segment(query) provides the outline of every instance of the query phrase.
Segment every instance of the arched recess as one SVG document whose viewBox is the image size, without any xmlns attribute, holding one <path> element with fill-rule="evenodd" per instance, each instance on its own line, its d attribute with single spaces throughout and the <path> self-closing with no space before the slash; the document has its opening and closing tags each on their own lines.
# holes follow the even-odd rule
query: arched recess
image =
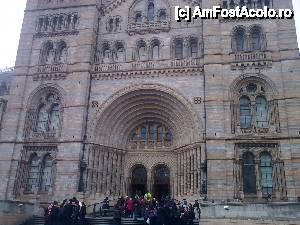
<svg viewBox="0 0 300 225">
<path fill-rule="evenodd" d="M 191 103 L 183 96 L 176 91 L 168 87 L 158 84 L 141 84 L 127 87 L 117 92 L 101 105 L 91 123 L 91 129 L 89 135 L 91 142 L 107 146 L 124 149 L 126 146 L 128 138 L 132 129 L 146 121 L 156 121 L 170 128 L 173 136 L 173 146 L 177 147 L 202 141 L 202 127 L 199 119 L 194 111 Z"/>
<path fill-rule="evenodd" d="M 48 115 L 47 117 L 48 123 L 54 119 L 53 111 L 57 112 L 59 115 L 59 121 L 57 121 L 58 125 L 57 129 L 51 129 L 50 124 L 48 124 L 48 128 L 50 128 L 46 130 L 53 133 L 56 133 L 56 138 L 60 133 L 62 125 L 63 118 L 64 100 L 63 96 L 66 96 L 66 94 L 62 88 L 55 84 L 50 83 L 46 84 L 40 86 L 32 92 L 29 96 L 27 100 L 26 115 L 24 127 L 24 137 L 29 138 L 33 132 L 38 132 L 37 126 L 38 112 L 41 106 L 47 105 L 46 109 L 45 109 Z"/>
</svg>

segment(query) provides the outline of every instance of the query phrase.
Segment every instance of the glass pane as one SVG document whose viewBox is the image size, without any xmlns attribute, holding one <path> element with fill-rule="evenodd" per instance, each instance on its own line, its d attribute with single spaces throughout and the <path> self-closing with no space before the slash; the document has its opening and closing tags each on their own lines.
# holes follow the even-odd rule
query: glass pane
<svg viewBox="0 0 300 225">
<path fill-rule="evenodd" d="M 175 44 L 175 58 L 178 59 L 182 59 L 183 57 L 183 46 L 182 41 L 177 40 Z"/>
<path fill-rule="evenodd" d="M 155 171 L 155 176 L 158 177 L 169 177 L 169 172 L 168 168 L 164 167 L 158 167 Z"/>
<path fill-rule="evenodd" d="M 160 12 L 160 16 L 158 17 L 160 17 L 160 21 L 166 21 L 166 19 L 167 19 L 165 10 L 164 10 Z"/>
<path fill-rule="evenodd" d="M 54 105 L 52 108 L 52 109 L 50 113 L 50 120 L 49 129 L 54 131 L 59 129 L 60 120 L 59 109 L 59 105 Z"/>
<path fill-rule="evenodd" d="M 117 51 L 117 61 L 120 62 L 124 62 L 125 60 L 125 51 L 123 47 L 119 47 Z"/>
<path fill-rule="evenodd" d="M 260 37 L 261 35 L 259 30 L 257 29 L 258 30 L 254 30 L 252 34 L 252 50 L 257 51 L 255 50 L 259 50 L 261 49 L 260 40 L 261 42 Z"/>
<path fill-rule="evenodd" d="M 265 128 L 268 127 L 268 119 L 267 121 L 268 107 L 267 101 L 264 96 L 260 96 L 256 98 L 256 118 L 257 126 L 261 128 Z"/>
<path fill-rule="evenodd" d="M 150 140 L 153 141 L 154 141 L 155 135 L 155 130 L 154 125 L 151 125 L 149 130 Z"/>
<path fill-rule="evenodd" d="M 196 58 L 198 55 L 198 47 L 197 40 L 192 40 L 190 44 L 191 45 L 190 48 L 191 53 L 190 51 L 190 53 L 191 57 Z"/>
<path fill-rule="evenodd" d="M 41 132 L 45 132 L 47 130 L 48 114 L 46 109 L 46 105 L 42 105 L 42 107 L 41 105 L 38 111 L 37 120 L 37 131 Z"/>
<path fill-rule="evenodd" d="M 273 192 L 273 177 L 272 158 L 270 154 L 268 153 L 264 153 L 261 155 L 260 162 L 261 180 L 262 191 L 265 195 L 274 193 Z"/>
<path fill-rule="evenodd" d="M 103 52 L 103 62 L 105 63 L 109 63 L 110 59 L 110 50 L 109 49 L 105 49 Z"/>
<path fill-rule="evenodd" d="M 143 167 L 139 167 L 135 169 L 134 169 L 133 173 L 133 177 L 146 177 L 147 176 L 147 172 L 145 168 Z"/>
<path fill-rule="evenodd" d="M 44 191 L 48 191 L 51 186 L 52 176 L 52 159 L 49 155 L 47 156 L 46 156 L 43 163 L 42 180 L 41 190 Z"/>
<path fill-rule="evenodd" d="M 146 50 L 146 45 L 145 47 L 144 43 L 140 45 L 138 51 L 139 59 L 142 60 L 146 60 L 147 59 L 146 55 L 147 57 Z"/>
<path fill-rule="evenodd" d="M 155 14 L 154 11 L 154 3 L 150 2 L 152 3 L 149 3 L 148 8 L 148 20 L 150 21 L 154 21 Z"/>
<path fill-rule="evenodd" d="M 158 142 L 162 142 L 163 138 L 163 128 L 162 127 L 158 127 L 157 130 L 157 140 Z"/>
<path fill-rule="evenodd" d="M 152 51 L 152 59 L 159 59 L 159 44 L 158 46 L 157 44 L 153 46 Z"/>
<path fill-rule="evenodd" d="M 242 31 L 237 31 L 237 32 L 235 36 L 236 46 L 236 50 L 239 51 L 244 51 L 244 32 Z"/>
<path fill-rule="evenodd" d="M 38 175 L 39 169 L 38 158 L 35 154 L 35 156 L 33 156 L 30 162 L 28 174 L 27 186 L 27 190 L 33 192 L 38 189 Z"/>
<path fill-rule="evenodd" d="M 249 98 L 244 96 L 240 98 L 240 127 L 243 128 L 247 128 L 251 127 L 251 105 L 250 100 Z"/>
<path fill-rule="evenodd" d="M 242 175 L 243 173 L 243 181 L 244 193 L 249 194 L 255 194 L 256 192 L 256 181 L 255 166 L 254 157 L 250 152 L 246 152 L 243 156 L 243 162 L 244 160 L 242 171 L 243 169 Z"/>
<path fill-rule="evenodd" d="M 147 134 L 146 133 L 146 129 L 147 128 L 143 127 L 141 129 L 141 140 L 145 141 L 146 139 Z"/>
<path fill-rule="evenodd" d="M 135 22 L 142 22 L 142 15 L 139 13 L 137 13 L 135 17 Z"/>
</svg>

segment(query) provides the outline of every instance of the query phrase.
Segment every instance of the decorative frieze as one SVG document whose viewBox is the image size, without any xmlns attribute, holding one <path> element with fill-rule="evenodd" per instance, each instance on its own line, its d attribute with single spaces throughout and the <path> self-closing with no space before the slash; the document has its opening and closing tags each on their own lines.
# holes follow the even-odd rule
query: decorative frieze
<svg viewBox="0 0 300 225">
<path fill-rule="evenodd" d="M 265 69 L 272 68 L 272 61 L 271 54 L 268 52 L 239 52 L 231 55 L 232 60 L 231 67 L 232 70 L 236 70 L 255 69 Z"/>
<path fill-rule="evenodd" d="M 65 80 L 67 76 L 67 74 L 65 73 L 53 73 L 51 74 L 42 74 L 34 75 L 33 77 L 33 81 L 49 81 L 54 80 L 52 81 L 59 80 Z"/>
<path fill-rule="evenodd" d="M 152 33 L 167 32 L 169 31 L 171 27 L 170 25 L 170 21 L 146 21 L 144 22 L 133 22 L 128 24 L 128 26 L 127 31 L 129 35 L 141 34 Z"/>
</svg>

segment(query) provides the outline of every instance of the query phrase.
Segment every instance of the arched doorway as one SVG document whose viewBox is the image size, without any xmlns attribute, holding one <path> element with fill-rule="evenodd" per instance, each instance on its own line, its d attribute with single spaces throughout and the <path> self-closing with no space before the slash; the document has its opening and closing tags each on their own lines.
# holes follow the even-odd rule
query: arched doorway
<svg viewBox="0 0 300 225">
<path fill-rule="evenodd" d="M 163 165 L 159 165 L 155 167 L 153 173 L 153 196 L 159 200 L 162 198 L 170 195 L 170 172 L 167 166 Z"/>
<path fill-rule="evenodd" d="M 135 196 L 136 194 L 140 196 L 145 194 L 147 190 L 147 172 L 146 168 L 142 165 L 136 165 L 132 171 L 132 175 L 131 190 L 131 196 Z"/>
</svg>

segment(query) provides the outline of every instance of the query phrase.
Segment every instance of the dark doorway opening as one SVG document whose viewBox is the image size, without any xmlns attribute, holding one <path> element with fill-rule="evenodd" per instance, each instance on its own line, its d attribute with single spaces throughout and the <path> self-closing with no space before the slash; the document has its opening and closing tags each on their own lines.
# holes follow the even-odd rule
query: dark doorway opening
<svg viewBox="0 0 300 225">
<path fill-rule="evenodd" d="M 158 165 L 154 170 L 154 178 L 153 193 L 155 198 L 159 200 L 168 196 L 170 196 L 170 172 L 168 168 L 164 165 Z"/>
<path fill-rule="evenodd" d="M 131 196 L 133 197 L 137 195 L 142 196 L 146 193 L 147 189 L 147 172 L 144 166 L 140 165 L 138 165 L 133 169 L 132 174 L 131 192 Z"/>
</svg>

